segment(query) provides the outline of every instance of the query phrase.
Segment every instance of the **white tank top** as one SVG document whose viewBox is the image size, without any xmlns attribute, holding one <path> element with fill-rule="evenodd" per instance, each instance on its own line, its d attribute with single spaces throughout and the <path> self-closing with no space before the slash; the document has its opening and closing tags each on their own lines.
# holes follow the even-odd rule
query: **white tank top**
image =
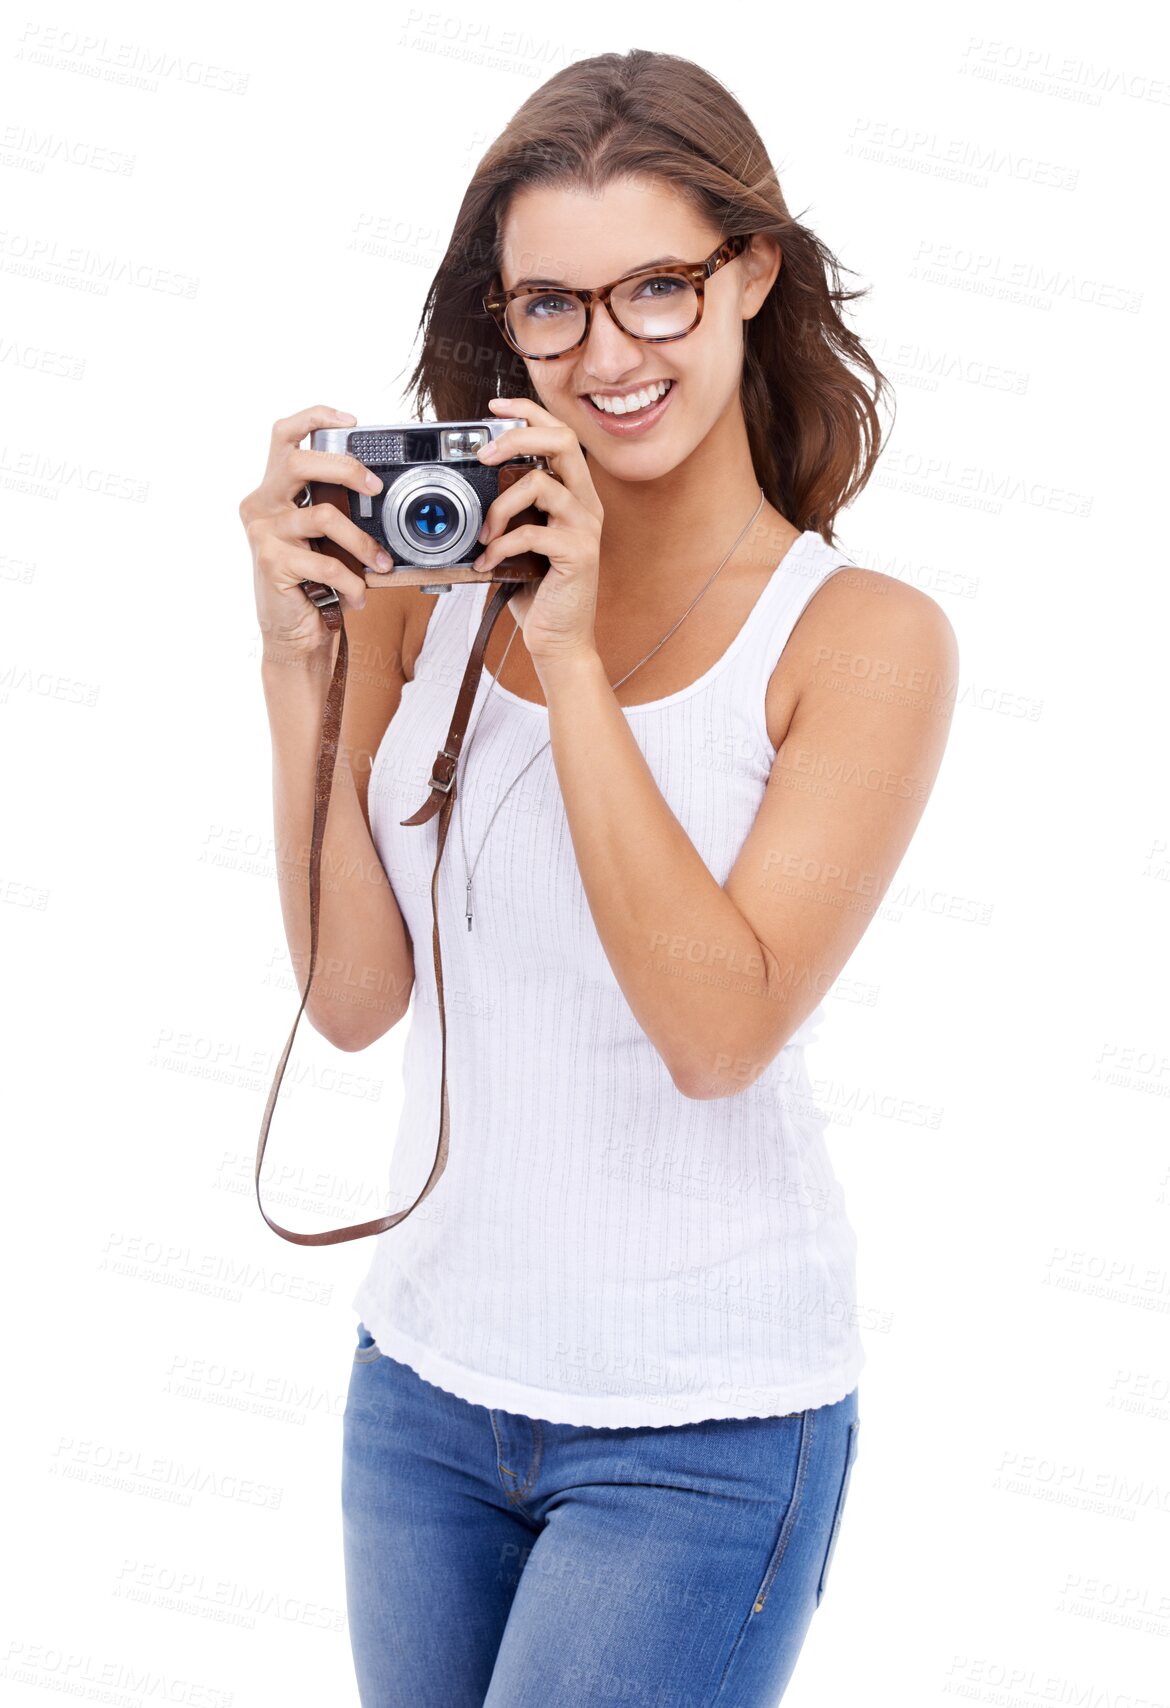
<svg viewBox="0 0 1170 1708">
<path fill-rule="evenodd" d="M 667 1425 L 718 1418 L 779 1415 L 837 1401 L 853 1389 L 865 1358 L 856 1321 L 854 1234 L 823 1138 L 826 1116 L 814 1099 L 803 1056 L 824 1015 L 820 1005 L 748 1089 L 717 1099 L 687 1099 L 632 1013 L 603 950 L 581 881 L 549 746 L 499 805 L 504 791 L 548 736 L 547 709 L 498 686 L 485 668 L 478 686 L 438 881 L 447 1035 L 450 1154 L 441 1180 L 403 1222 L 379 1235 L 353 1306 L 382 1350 L 463 1400 L 555 1422 L 600 1426 Z M 718 883 L 724 884 L 759 809 L 775 755 L 764 720 L 767 683 L 803 607 L 828 576 L 851 562 L 810 529 L 793 543 L 723 656 L 689 688 L 623 711 L 662 793 Z M 399 823 L 423 804 L 486 599 L 484 584 L 461 584 L 435 597 L 423 648 L 374 758 L 369 793 L 372 836 L 414 944 L 415 978 L 404 1050 L 404 1097 L 390 1169 L 389 1210 L 411 1204 L 429 1175 L 438 1134 L 441 1046 L 432 945 L 431 889 L 439 816 L 409 828 Z M 472 929 L 467 930 L 465 844 L 473 862 Z"/>
</svg>

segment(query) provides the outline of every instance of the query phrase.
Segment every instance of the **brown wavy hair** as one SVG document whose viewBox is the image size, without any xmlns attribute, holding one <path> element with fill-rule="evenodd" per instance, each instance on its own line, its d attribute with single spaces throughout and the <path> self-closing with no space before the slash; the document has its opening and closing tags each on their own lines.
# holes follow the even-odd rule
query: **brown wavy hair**
<svg viewBox="0 0 1170 1708">
<path fill-rule="evenodd" d="M 840 264 L 812 229 L 790 216 L 766 147 L 737 100 L 716 78 L 691 60 L 638 48 L 577 61 L 554 74 L 527 99 L 484 154 L 464 195 L 445 255 L 435 273 L 419 320 L 423 349 L 408 383 L 419 419 L 487 418 L 487 400 L 497 395 L 538 399 L 522 359 L 509 349 L 480 304 L 500 263 L 500 235 L 513 193 L 539 184 L 596 192 L 615 179 L 660 178 L 715 226 L 720 239 L 759 231 L 777 239 L 783 260 L 771 292 L 746 328 L 741 400 L 756 477 L 768 499 L 796 528 L 817 530 L 832 547 L 834 518 L 865 487 L 880 452 L 883 436 L 876 405 L 890 386 L 839 311 L 869 289 L 843 290 Z"/>
</svg>

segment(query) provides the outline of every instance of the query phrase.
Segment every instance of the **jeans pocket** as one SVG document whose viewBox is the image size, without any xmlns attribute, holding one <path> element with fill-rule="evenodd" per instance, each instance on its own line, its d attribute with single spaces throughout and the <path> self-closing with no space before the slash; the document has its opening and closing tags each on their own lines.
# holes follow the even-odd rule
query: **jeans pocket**
<svg viewBox="0 0 1170 1708">
<path fill-rule="evenodd" d="M 357 1330 L 357 1346 L 354 1353 L 354 1363 L 366 1363 L 373 1362 L 382 1355 L 364 1322 L 359 1322 Z"/>
<path fill-rule="evenodd" d="M 817 1588 L 816 1605 L 820 1605 L 825 1589 L 838 1540 L 843 1513 L 858 1447 L 859 1417 L 855 1417 L 848 1428 L 845 1464 L 839 1489 L 828 1543 Z"/>
</svg>

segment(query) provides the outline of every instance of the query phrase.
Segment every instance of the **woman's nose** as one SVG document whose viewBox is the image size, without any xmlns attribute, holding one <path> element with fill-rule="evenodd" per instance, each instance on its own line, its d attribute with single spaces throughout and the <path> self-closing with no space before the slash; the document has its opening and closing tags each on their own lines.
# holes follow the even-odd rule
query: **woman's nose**
<svg viewBox="0 0 1170 1708">
<path fill-rule="evenodd" d="M 601 385 L 616 386 L 622 384 L 625 377 L 636 372 L 644 358 L 639 341 L 616 325 L 608 310 L 600 305 L 594 305 L 589 332 L 580 352 L 580 361 L 586 376 Z"/>
</svg>

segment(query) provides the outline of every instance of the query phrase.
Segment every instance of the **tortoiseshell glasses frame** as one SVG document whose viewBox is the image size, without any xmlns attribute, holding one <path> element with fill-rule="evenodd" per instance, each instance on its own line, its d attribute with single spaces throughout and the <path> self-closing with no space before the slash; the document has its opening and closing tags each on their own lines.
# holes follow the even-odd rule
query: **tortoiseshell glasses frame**
<svg viewBox="0 0 1170 1708">
<path fill-rule="evenodd" d="M 673 341 L 686 336 L 696 328 L 702 319 L 705 282 L 714 272 L 740 254 L 749 244 L 751 235 L 740 235 L 726 239 L 703 261 L 694 264 L 668 263 L 637 269 L 606 285 L 592 289 L 552 286 L 525 285 L 505 291 L 500 288 L 500 275 L 496 272 L 490 294 L 481 299 L 484 310 L 491 315 L 508 346 L 526 360 L 557 360 L 583 345 L 589 335 L 594 304 L 603 304 L 616 326 L 628 336 L 652 343 Z M 618 320 L 610 301 L 611 294 L 618 286 L 643 277 L 669 275 L 687 278 L 695 289 L 697 300 L 695 317 L 690 326 L 679 332 L 650 336 L 631 331 Z M 579 338 L 565 349 L 551 354 L 533 354 L 521 348 L 513 338 L 506 323 L 508 305 L 518 297 L 547 295 L 554 290 L 558 295 L 574 297 L 584 305 L 585 325 Z"/>
</svg>

